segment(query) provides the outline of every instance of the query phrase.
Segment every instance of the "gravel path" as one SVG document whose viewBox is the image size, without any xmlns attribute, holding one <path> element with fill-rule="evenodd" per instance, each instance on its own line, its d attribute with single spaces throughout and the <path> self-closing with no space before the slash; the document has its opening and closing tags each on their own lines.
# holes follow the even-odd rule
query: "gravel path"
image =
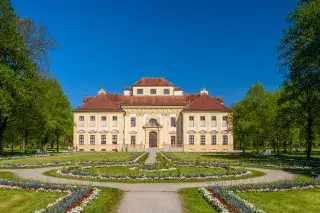
<svg viewBox="0 0 320 213">
<path fill-rule="evenodd" d="M 47 171 L 62 168 L 60 167 L 52 167 L 48 168 L 22 169 L 4 169 L 0 170 L 1 171 L 11 171 L 19 177 L 26 179 L 43 182 L 51 183 L 64 184 L 87 185 L 107 187 L 112 187 L 121 189 L 125 191 L 136 192 L 173 192 L 177 191 L 182 188 L 203 187 L 214 185 L 219 185 L 223 186 L 230 185 L 238 185 L 252 183 L 262 183 L 293 179 L 294 175 L 290 173 L 280 170 L 273 170 L 257 168 L 247 168 L 250 169 L 255 170 L 266 173 L 264 176 L 254 178 L 238 180 L 213 181 L 209 182 L 194 182 L 172 183 L 123 183 L 107 182 L 87 181 L 77 180 L 47 176 L 42 174 Z"/>
<path fill-rule="evenodd" d="M 212 182 L 196 182 L 174 183 L 140 183 L 134 184 L 107 182 L 84 181 L 61 178 L 46 176 L 41 173 L 51 170 L 60 168 L 62 167 L 53 167 L 49 168 L 21 169 L 2 169 L 1 171 L 8 171 L 12 172 L 21 178 L 37 181 L 51 183 L 63 184 L 86 185 L 118 188 L 125 191 L 124 197 L 121 201 L 118 211 L 118 213 L 182 213 L 180 199 L 177 191 L 182 188 L 203 187 L 214 185 L 238 185 L 252 183 L 274 182 L 274 181 L 294 179 L 294 175 L 290 173 L 280 170 L 274 170 L 253 168 L 251 169 L 267 173 L 263 176 L 249 179 L 237 180 L 216 181 Z"/>
<path fill-rule="evenodd" d="M 175 192 L 126 192 L 120 204 L 118 211 L 120 213 L 178 213 L 182 212 L 181 209 L 179 194 Z"/>
<path fill-rule="evenodd" d="M 149 155 L 145 162 L 147 164 L 154 164 L 156 162 L 156 158 L 158 150 L 158 148 L 149 148 L 147 152 L 149 153 Z"/>
</svg>

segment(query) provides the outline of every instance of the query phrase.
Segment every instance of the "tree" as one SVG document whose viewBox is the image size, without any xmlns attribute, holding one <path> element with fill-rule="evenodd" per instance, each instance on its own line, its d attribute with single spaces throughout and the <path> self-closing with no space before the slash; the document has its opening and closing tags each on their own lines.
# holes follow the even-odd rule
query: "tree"
<svg viewBox="0 0 320 213">
<path fill-rule="evenodd" d="M 37 65 L 38 70 L 41 75 L 50 75 L 49 66 L 50 59 L 49 55 L 49 51 L 56 48 L 57 44 L 53 38 L 49 34 L 45 26 L 39 25 L 41 26 L 36 26 L 34 22 L 28 18 L 23 19 L 19 19 L 18 24 L 18 31 L 22 36 L 26 45 L 30 59 Z"/>
<path fill-rule="evenodd" d="M 300 1 L 296 10 L 290 13 L 287 20 L 290 26 L 284 33 L 279 50 L 279 58 L 281 65 L 288 69 L 284 69 L 285 89 L 287 99 L 294 107 L 294 113 L 298 116 L 294 116 L 297 122 L 301 124 L 303 128 L 306 141 L 306 154 L 308 159 L 311 155 L 312 145 L 314 141 L 316 127 L 319 123 L 320 101 L 320 24 L 320 0 L 309 0 L 311 1 L 300 0 Z"/>
<path fill-rule="evenodd" d="M 23 40 L 19 33 L 17 31 L 17 21 L 18 19 L 13 10 L 9 1 L 0 1 L 0 51 L 0 72 L 1 76 L 0 81 L 0 93 L 1 97 L 0 106 L 0 152 L 2 155 L 3 147 L 3 136 L 8 123 L 14 120 L 13 116 L 16 111 L 16 106 L 23 97 L 22 95 L 22 91 L 27 90 L 23 86 L 27 85 L 35 75 L 34 65 L 28 57 L 28 53 Z"/>
</svg>

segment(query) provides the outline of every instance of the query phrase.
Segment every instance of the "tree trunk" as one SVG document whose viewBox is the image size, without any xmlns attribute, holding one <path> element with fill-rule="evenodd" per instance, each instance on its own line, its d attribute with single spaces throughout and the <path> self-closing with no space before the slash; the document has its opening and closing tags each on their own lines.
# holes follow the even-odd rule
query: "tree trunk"
<svg viewBox="0 0 320 213">
<path fill-rule="evenodd" d="M 283 144 L 284 151 L 282 152 L 287 153 L 287 143 L 285 138 Z"/>
<path fill-rule="evenodd" d="M 13 154 L 13 150 L 14 146 L 12 142 L 11 147 L 11 154 Z"/>
<path fill-rule="evenodd" d="M 26 149 L 28 142 L 28 131 L 25 131 L 23 145 L 23 150 L 25 154 L 27 151 L 27 147 Z"/>
<path fill-rule="evenodd" d="M 308 121 L 307 130 L 306 128 L 307 133 L 306 136 L 307 134 L 306 143 L 306 154 L 307 158 L 310 158 L 311 157 L 312 145 L 312 126 L 311 122 Z"/>
<path fill-rule="evenodd" d="M 4 149 L 3 142 L 3 135 L 6 128 L 8 118 L 4 118 L 0 123 L 0 155 L 3 156 L 3 147 Z"/>
<path fill-rule="evenodd" d="M 56 152 L 59 153 L 59 134 L 56 134 Z"/>
</svg>

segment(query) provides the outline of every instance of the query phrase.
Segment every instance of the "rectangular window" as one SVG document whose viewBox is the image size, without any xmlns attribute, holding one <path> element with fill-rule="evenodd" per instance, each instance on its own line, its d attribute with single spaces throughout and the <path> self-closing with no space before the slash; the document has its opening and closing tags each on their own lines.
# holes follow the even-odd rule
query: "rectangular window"
<svg viewBox="0 0 320 213">
<path fill-rule="evenodd" d="M 211 125 L 212 127 L 216 127 L 217 125 L 217 121 L 216 116 L 211 116 Z"/>
<path fill-rule="evenodd" d="M 171 145 L 175 145 L 176 143 L 176 137 L 175 136 L 171 136 Z"/>
<path fill-rule="evenodd" d="M 194 135 L 189 135 L 189 145 L 194 145 Z"/>
<path fill-rule="evenodd" d="M 95 125 L 95 116 L 90 116 L 90 127 L 94 127 Z"/>
<path fill-rule="evenodd" d="M 90 143 L 91 145 L 95 145 L 95 135 L 90 135 Z"/>
<path fill-rule="evenodd" d="M 96 150 L 94 149 L 90 149 L 90 151 L 94 152 Z"/>
<path fill-rule="evenodd" d="M 223 135 L 223 145 L 228 145 L 228 136 L 227 135 Z"/>
<path fill-rule="evenodd" d="M 189 127 L 194 127 L 194 116 L 189 116 Z"/>
<path fill-rule="evenodd" d="M 171 127 L 176 127 L 176 118 L 175 117 L 171 117 Z"/>
<path fill-rule="evenodd" d="M 135 146 L 136 142 L 136 136 L 132 135 L 131 138 L 131 145 Z"/>
<path fill-rule="evenodd" d="M 200 127 L 205 127 L 205 116 L 200 116 Z"/>
<path fill-rule="evenodd" d="M 227 116 L 223 116 L 222 126 L 225 127 L 227 127 L 227 123 L 228 117 Z"/>
<path fill-rule="evenodd" d="M 141 94 L 139 95 L 143 94 L 143 89 L 137 89 L 137 94 Z"/>
<path fill-rule="evenodd" d="M 112 127 L 117 127 L 118 125 L 118 120 L 117 116 L 112 116 Z"/>
<path fill-rule="evenodd" d="M 216 145 L 216 135 L 211 135 L 211 145 Z"/>
<path fill-rule="evenodd" d="M 205 135 L 201 135 L 200 138 L 200 145 L 205 145 Z"/>
<path fill-rule="evenodd" d="M 84 145 L 84 135 L 79 135 L 79 145 Z"/>
<path fill-rule="evenodd" d="M 165 89 L 164 88 L 163 93 L 166 95 L 170 94 L 170 90 L 169 89 Z"/>
<path fill-rule="evenodd" d="M 151 89 L 150 92 L 150 94 L 155 95 L 156 93 L 156 89 Z"/>
<path fill-rule="evenodd" d="M 101 144 L 105 145 L 106 143 L 106 135 L 101 135 Z"/>
<path fill-rule="evenodd" d="M 84 127 L 84 116 L 79 116 L 79 127 Z"/>
<path fill-rule="evenodd" d="M 136 127 L 136 118 L 135 117 L 131 117 L 131 127 Z"/>
<path fill-rule="evenodd" d="M 107 125 L 107 117 L 105 116 L 101 116 L 101 127 L 106 127 Z"/>
<path fill-rule="evenodd" d="M 115 145 L 117 144 L 117 135 L 112 135 L 112 144 Z"/>
<path fill-rule="evenodd" d="M 101 151 L 105 152 L 107 150 L 105 149 L 101 149 Z"/>
<path fill-rule="evenodd" d="M 79 149 L 80 152 L 83 152 L 85 150 L 83 149 Z"/>
</svg>

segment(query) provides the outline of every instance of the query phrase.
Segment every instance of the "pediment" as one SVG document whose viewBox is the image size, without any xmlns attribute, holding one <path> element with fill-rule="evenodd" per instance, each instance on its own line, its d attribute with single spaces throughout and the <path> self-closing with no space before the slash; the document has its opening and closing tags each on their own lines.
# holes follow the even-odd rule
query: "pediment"
<svg viewBox="0 0 320 213">
<path fill-rule="evenodd" d="M 202 134 L 206 134 L 208 132 L 204 130 L 199 131 L 198 133 Z"/>
<path fill-rule="evenodd" d="M 229 132 L 226 130 L 221 131 L 222 134 L 227 134 Z"/>
<path fill-rule="evenodd" d="M 92 133 L 97 133 L 97 131 L 95 130 L 90 130 L 87 132 Z"/>
<path fill-rule="evenodd" d="M 190 130 L 186 132 L 189 134 L 195 134 L 197 132 L 193 130 Z"/>
<path fill-rule="evenodd" d="M 210 134 L 218 134 L 218 131 L 214 130 L 210 131 Z"/>
<path fill-rule="evenodd" d="M 101 130 L 98 132 L 103 133 L 108 133 L 108 131 L 106 130 Z"/>
<path fill-rule="evenodd" d="M 129 132 L 129 134 L 137 134 L 137 132 L 132 130 L 132 131 Z"/>
<path fill-rule="evenodd" d="M 176 131 L 173 130 L 168 133 L 170 134 L 176 134 Z"/>
<path fill-rule="evenodd" d="M 83 130 L 78 130 L 77 133 L 85 133 L 85 131 Z"/>
<path fill-rule="evenodd" d="M 114 129 L 110 132 L 113 133 L 119 133 L 119 131 L 115 129 Z"/>
</svg>

